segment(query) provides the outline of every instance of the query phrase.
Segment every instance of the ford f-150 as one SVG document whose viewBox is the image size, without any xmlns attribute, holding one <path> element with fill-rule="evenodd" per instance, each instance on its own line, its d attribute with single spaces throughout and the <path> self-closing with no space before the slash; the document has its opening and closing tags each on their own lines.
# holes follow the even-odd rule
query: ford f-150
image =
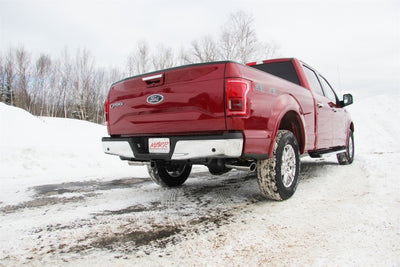
<svg viewBox="0 0 400 267">
<path fill-rule="evenodd" d="M 340 100 L 325 78 L 313 68 L 301 61 L 294 58 L 283 58 L 250 63 L 246 65 L 228 61 L 188 65 L 154 72 L 124 79 L 112 85 L 105 103 L 105 112 L 109 136 L 102 139 L 103 148 L 105 153 L 116 155 L 132 164 L 147 164 L 151 179 L 160 186 L 173 187 L 182 185 L 190 175 L 192 165 L 199 164 L 207 166 L 211 174 L 220 175 L 233 169 L 246 170 L 256 172 L 261 193 L 267 198 L 277 200 L 285 200 L 292 196 L 298 184 L 301 154 L 317 157 L 327 153 L 336 153 L 339 164 L 351 164 L 354 157 L 354 125 L 344 107 L 353 103 L 353 96 L 347 93 Z"/>
</svg>

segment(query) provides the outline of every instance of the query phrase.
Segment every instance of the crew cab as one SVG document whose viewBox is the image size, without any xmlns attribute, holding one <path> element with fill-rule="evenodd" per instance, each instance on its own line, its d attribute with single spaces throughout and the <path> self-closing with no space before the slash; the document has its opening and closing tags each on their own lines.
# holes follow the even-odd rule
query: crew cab
<svg viewBox="0 0 400 267">
<path fill-rule="evenodd" d="M 111 86 L 105 105 L 105 112 L 109 136 L 102 139 L 104 153 L 118 156 L 133 165 L 146 163 L 151 179 L 157 184 L 167 187 L 181 186 L 190 175 L 192 165 L 199 164 L 207 166 L 211 174 L 220 175 L 234 169 L 256 171 L 261 193 L 268 199 L 285 200 L 293 195 L 298 183 L 300 167 L 300 155 L 320 156 L 327 153 L 336 153 L 339 164 L 351 164 L 354 157 L 354 125 L 345 107 L 353 102 L 353 96 L 347 93 L 340 100 L 326 79 L 317 71 L 300 60 L 293 58 L 283 58 L 250 63 L 245 65 L 230 61 L 225 61 L 188 65 L 154 72 L 132 77 L 116 82 Z"/>
</svg>

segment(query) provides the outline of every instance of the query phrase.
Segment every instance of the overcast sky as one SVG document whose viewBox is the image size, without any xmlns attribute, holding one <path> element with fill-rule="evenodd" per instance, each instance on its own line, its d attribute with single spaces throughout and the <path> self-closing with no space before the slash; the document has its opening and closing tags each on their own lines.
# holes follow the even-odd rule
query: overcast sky
<svg viewBox="0 0 400 267">
<path fill-rule="evenodd" d="M 254 17 L 254 24 L 259 40 L 266 42 L 272 42 L 280 47 L 279 57 L 297 57 L 318 70 L 341 92 L 352 91 L 360 94 L 364 91 L 370 93 L 391 92 L 400 93 L 400 0 L 362 1 L 336 0 L 332 1 L 258 0 L 203 0 L 199 1 L 179 0 L 154 1 L 122 0 L 59 0 L 0 0 L 0 52 L 4 53 L 9 47 L 22 45 L 35 56 L 42 52 L 58 57 L 65 46 L 72 50 L 79 48 L 87 48 L 95 57 L 98 65 L 107 66 L 124 66 L 128 54 L 135 49 L 138 41 L 146 41 L 152 48 L 160 44 L 176 49 L 184 46 L 188 47 L 193 40 L 205 35 L 217 35 L 231 13 L 242 10 Z"/>
</svg>

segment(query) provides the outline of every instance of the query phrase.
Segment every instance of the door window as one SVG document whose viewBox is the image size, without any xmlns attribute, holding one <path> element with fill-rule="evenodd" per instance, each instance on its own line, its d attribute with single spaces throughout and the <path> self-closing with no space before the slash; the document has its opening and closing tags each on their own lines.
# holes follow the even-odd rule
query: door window
<svg viewBox="0 0 400 267">
<path fill-rule="evenodd" d="M 324 92 L 326 97 L 333 101 L 333 103 L 336 103 L 336 96 L 333 90 L 327 81 L 323 77 L 319 75 L 320 81 Z"/>
<path fill-rule="evenodd" d="M 304 71 L 310 86 L 313 92 L 320 95 L 324 96 L 321 86 L 316 75 L 314 71 L 309 68 L 305 66 L 303 66 Z"/>
</svg>

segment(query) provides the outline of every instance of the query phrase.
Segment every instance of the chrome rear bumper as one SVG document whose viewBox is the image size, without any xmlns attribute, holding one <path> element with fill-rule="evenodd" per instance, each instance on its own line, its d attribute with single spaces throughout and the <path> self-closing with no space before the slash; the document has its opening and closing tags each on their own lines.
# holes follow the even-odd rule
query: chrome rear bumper
<svg viewBox="0 0 400 267">
<path fill-rule="evenodd" d="M 242 153 L 243 145 L 243 139 L 227 139 L 225 140 L 198 140 L 178 141 L 176 144 L 175 149 L 172 155 L 171 159 L 176 160 L 182 159 L 205 158 L 211 157 L 216 158 L 233 158 L 240 157 Z"/>
<path fill-rule="evenodd" d="M 165 154 L 161 153 L 154 154 L 150 153 L 146 149 L 148 138 L 144 137 L 130 138 L 131 137 L 121 138 L 112 138 L 106 137 L 102 139 L 102 144 L 104 153 L 119 156 L 124 159 L 147 160 L 161 159 L 170 160 L 182 160 L 206 158 L 236 158 L 242 156 L 243 146 L 243 136 L 239 133 L 228 133 L 223 135 L 203 136 L 166 137 L 170 139 L 170 152 Z"/>
<path fill-rule="evenodd" d="M 119 141 L 102 141 L 102 144 L 104 153 L 123 157 L 130 158 L 135 158 L 135 156 L 129 142 L 127 141 L 117 140 Z"/>
</svg>

